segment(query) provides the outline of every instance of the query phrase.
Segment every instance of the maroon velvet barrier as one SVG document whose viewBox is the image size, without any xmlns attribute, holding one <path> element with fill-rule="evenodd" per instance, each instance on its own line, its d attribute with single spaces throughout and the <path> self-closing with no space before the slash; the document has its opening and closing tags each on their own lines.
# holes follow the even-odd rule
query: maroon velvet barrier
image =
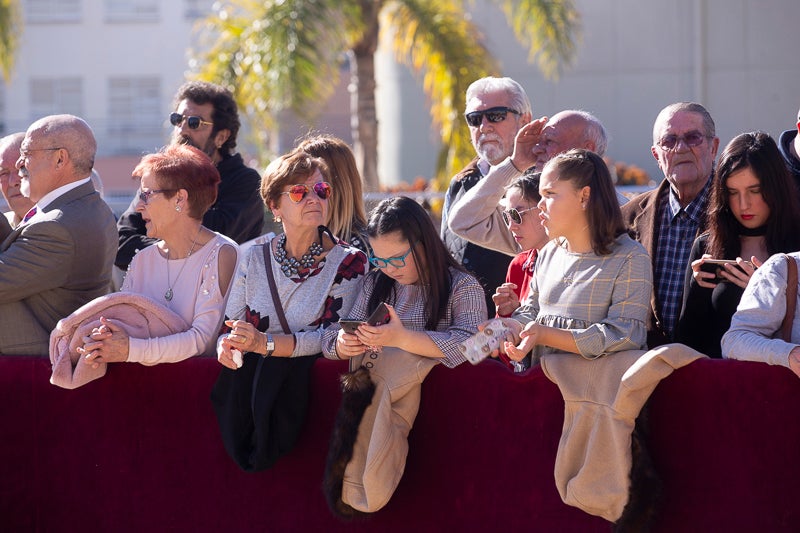
<svg viewBox="0 0 800 533">
<path fill-rule="evenodd" d="M 563 420 L 563 405 L 557 388 L 537 369 L 516 377 L 494 362 L 452 369 L 437 366 L 423 385 L 421 410 L 410 438 L 410 451 L 405 475 L 388 506 L 367 519 L 347 523 L 334 518 L 326 507 L 320 485 L 329 436 L 340 396 L 336 379 L 346 364 L 319 360 L 313 370 L 313 395 L 307 425 L 294 451 L 266 472 L 244 474 L 224 453 L 208 395 L 220 367 L 212 358 L 148 367 L 135 364 L 113 366 L 105 377 L 71 392 L 49 384 L 50 366 L 46 359 L 0 357 L 0 458 L 0 531 L 386 531 L 512 531 L 609 532 L 608 522 L 561 503 L 553 482 L 553 465 Z M 800 381 L 786 369 L 728 361 L 699 361 L 665 379 L 651 399 L 651 447 L 667 488 L 658 531 L 796 531 L 800 525 L 800 456 L 795 451 L 800 443 L 800 425 L 792 407 L 800 405 Z"/>
<path fill-rule="evenodd" d="M 651 428 L 650 439 L 655 461 L 665 483 L 665 511 L 661 516 L 659 531 L 705 532 L 714 531 L 737 532 L 800 532 L 800 380 L 787 368 L 760 363 L 709 359 L 698 361 L 678 371 L 659 385 L 650 400 Z"/>
</svg>

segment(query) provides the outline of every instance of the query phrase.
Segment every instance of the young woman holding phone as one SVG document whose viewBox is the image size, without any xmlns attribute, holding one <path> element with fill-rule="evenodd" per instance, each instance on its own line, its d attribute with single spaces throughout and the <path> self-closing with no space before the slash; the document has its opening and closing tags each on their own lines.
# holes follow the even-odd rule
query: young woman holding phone
<svg viewBox="0 0 800 533">
<path fill-rule="evenodd" d="M 695 240 L 687 268 L 683 306 L 676 330 L 676 340 L 714 358 L 721 357 L 720 339 L 728 329 L 743 292 L 756 268 L 775 253 L 800 250 L 800 204 L 796 187 L 774 140 L 764 131 L 738 134 L 722 151 L 713 181 L 707 223 L 708 230 Z M 728 260 L 722 264 L 713 264 L 712 260 Z"/>
</svg>

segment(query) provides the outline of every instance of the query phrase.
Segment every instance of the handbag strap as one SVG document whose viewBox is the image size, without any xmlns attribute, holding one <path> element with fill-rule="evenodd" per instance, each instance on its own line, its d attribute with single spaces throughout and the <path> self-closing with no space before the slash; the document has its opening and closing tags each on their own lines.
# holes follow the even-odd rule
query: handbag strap
<svg viewBox="0 0 800 533">
<path fill-rule="evenodd" d="M 274 307 L 279 320 L 284 332 L 288 335 L 292 333 L 288 325 L 278 293 L 271 265 L 271 242 L 266 242 L 263 247 L 263 251 L 265 264 L 265 268 L 267 276 Z"/>
<path fill-rule="evenodd" d="M 787 342 L 791 342 L 792 326 L 796 308 L 798 284 L 798 269 L 795 260 L 788 255 L 784 255 L 787 262 L 788 272 L 787 277 L 786 300 L 786 312 L 780 330 L 782 339 Z"/>
</svg>

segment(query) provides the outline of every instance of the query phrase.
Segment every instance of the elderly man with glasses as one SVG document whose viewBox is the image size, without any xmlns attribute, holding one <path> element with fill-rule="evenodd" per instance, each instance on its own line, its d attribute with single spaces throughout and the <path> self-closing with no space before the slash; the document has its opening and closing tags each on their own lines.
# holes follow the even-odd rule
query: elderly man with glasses
<svg viewBox="0 0 800 533">
<path fill-rule="evenodd" d="M 491 297 L 497 287 L 505 281 L 505 275 L 512 256 L 479 246 L 456 235 L 448 225 L 448 215 L 466 193 L 488 174 L 493 166 L 500 164 L 510 156 L 514 148 L 514 140 L 518 130 L 531 121 L 531 104 L 523 88 L 511 78 L 485 77 L 474 82 L 467 88 L 465 118 L 469 126 L 472 143 L 478 156 L 452 179 L 445 197 L 440 231 L 442 239 L 450 252 L 464 267 L 478 279 L 484 289 L 488 309 L 495 309 Z"/>
<path fill-rule="evenodd" d="M 603 156 L 607 145 L 607 135 L 604 127 L 597 117 L 583 110 L 564 110 L 549 118 L 545 117 L 534 120 L 521 128 L 515 139 L 513 153 L 499 164 L 494 166 L 489 174 L 468 191 L 458 203 L 450 210 L 448 219 L 449 229 L 457 235 L 477 245 L 508 254 L 517 254 L 522 250 L 514 235 L 508 231 L 508 223 L 503 217 L 506 188 L 525 171 L 530 173 L 540 171 L 549 160 L 561 153 L 576 148 L 583 148 Z M 628 200 L 618 193 L 619 202 L 623 204 Z"/>
<path fill-rule="evenodd" d="M 201 150 L 209 156 L 219 171 L 221 180 L 216 201 L 203 217 L 203 226 L 229 237 L 239 244 L 262 234 L 264 215 L 263 204 L 259 194 L 260 177 L 257 171 L 245 165 L 240 154 L 234 152 L 240 123 L 236 104 L 231 93 L 223 87 L 208 82 L 190 81 L 180 87 L 175 97 L 175 111 L 168 116 L 173 128 L 171 144 L 189 144 Z M 115 265 L 125 271 L 136 252 L 156 241 L 146 237 L 145 226 L 140 213 L 135 212 L 139 196 L 134 196 L 133 202 L 118 221 L 119 243 Z"/>
<path fill-rule="evenodd" d="M 0 216 L 0 355 L 48 355 L 50 334 L 57 322 L 88 302 L 108 292 L 117 237 L 113 213 L 94 188 L 90 178 L 97 146 L 91 128 L 80 118 L 70 115 L 56 115 L 43 118 L 31 124 L 23 138 L 15 165 L 21 180 L 21 190 L 34 204 L 12 231 L 5 216 Z"/>
<path fill-rule="evenodd" d="M 719 144 L 713 119 L 707 110 L 698 103 L 682 102 L 669 105 L 660 112 L 654 123 L 652 153 L 665 177 L 658 188 L 636 196 L 622 208 L 625 221 L 637 240 L 648 250 L 653 263 L 654 292 L 651 303 L 652 312 L 648 326 L 648 345 L 652 347 L 671 342 L 682 305 L 684 279 L 691 248 L 695 238 L 706 229 L 705 215 L 710 195 L 713 167 Z"/>
</svg>

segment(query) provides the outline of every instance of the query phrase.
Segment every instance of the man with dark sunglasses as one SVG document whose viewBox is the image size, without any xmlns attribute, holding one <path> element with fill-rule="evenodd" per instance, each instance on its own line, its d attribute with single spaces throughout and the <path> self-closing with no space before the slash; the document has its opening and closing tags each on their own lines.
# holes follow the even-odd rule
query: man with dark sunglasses
<svg viewBox="0 0 800 533">
<path fill-rule="evenodd" d="M 220 86 L 206 82 L 190 81 L 181 86 L 175 96 L 175 110 L 168 118 L 173 127 L 171 144 L 189 144 L 205 152 L 216 165 L 221 177 L 216 201 L 204 216 L 203 225 L 211 230 L 219 232 L 240 243 L 261 235 L 264 221 L 264 207 L 259 193 L 260 177 L 257 171 L 245 165 L 240 154 L 234 153 L 237 135 L 240 125 L 237 106 L 230 91 Z M 115 265 L 125 271 L 134 254 L 155 241 L 146 237 L 146 230 L 140 213 L 136 212 L 137 195 L 118 221 L 119 245 Z"/>
<path fill-rule="evenodd" d="M 651 300 L 651 314 L 648 325 L 648 344 L 650 348 L 671 342 L 681 309 L 685 274 L 693 242 L 706 228 L 706 212 L 710 195 L 714 163 L 719 144 L 711 114 L 699 103 L 681 102 L 669 105 L 660 112 L 654 123 L 652 153 L 665 177 L 659 187 L 635 197 L 622 208 L 625 221 L 634 237 L 641 242 L 650 254 L 653 265 L 654 294 Z"/>
<path fill-rule="evenodd" d="M 503 217 L 503 207 L 501 203 L 505 195 L 506 187 L 525 172 L 539 172 L 547 162 L 558 154 L 576 148 L 591 150 L 601 156 L 606 152 L 607 135 L 604 127 L 597 117 L 583 110 L 564 110 L 549 118 L 541 117 L 522 127 L 516 136 L 512 154 L 498 165 L 494 166 L 489 174 L 466 193 L 450 211 L 448 221 L 450 231 L 475 244 L 508 254 L 517 254 L 523 250 L 508 229 Z M 624 204 L 627 199 L 618 193 L 619 202 Z"/>
<path fill-rule="evenodd" d="M 488 309 L 494 309 L 492 298 L 496 288 L 505 282 L 505 273 L 513 256 L 476 245 L 456 235 L 448 226 L 449 213 L 465 194 L 489 173 L 492 167 L 504 161 L 512 153 L 516 133 L 531 120 L 531 103 L 523 88 L 511 78 L 485 77 L 474 82 L 467 88 L 465 118 L 469 127 L 472 143 L 478 156 L 452 179 L 445 197 L 442 214 L 441 237 L 450 252 L 483 285 Z"/>
</svg>

